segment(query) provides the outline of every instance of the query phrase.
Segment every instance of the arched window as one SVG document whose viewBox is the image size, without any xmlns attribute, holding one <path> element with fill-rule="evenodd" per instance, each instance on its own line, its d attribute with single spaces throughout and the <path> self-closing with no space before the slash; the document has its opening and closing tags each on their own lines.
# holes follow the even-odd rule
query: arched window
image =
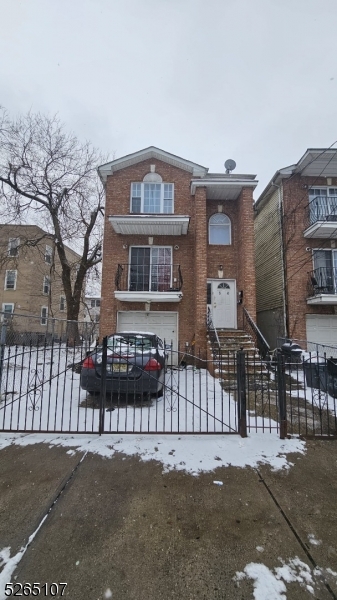
<svg viewBox="0 0 337 600">
<path fill-rule="evenodd" d="M 231 223 L 229 218 L 225 214 L 221 213 L 215 213 L 210 217 L 209 222 L 209 244 L 218 245 L 231 245 Z"/>
</svg>

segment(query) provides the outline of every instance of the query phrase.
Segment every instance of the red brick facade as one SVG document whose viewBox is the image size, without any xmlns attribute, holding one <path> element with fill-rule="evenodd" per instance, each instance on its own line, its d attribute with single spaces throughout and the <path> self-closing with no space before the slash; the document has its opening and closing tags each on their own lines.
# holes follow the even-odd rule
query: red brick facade
<svg viewBox="0 0 337 600">
<path fill-rule="evenodd" d="M 190 216 L 190 221 L 187 235 L 173 236 L 153 235 L 153 246 L 171 246 L 173 250 L 173 265 L 180 265 L 183 279 L 183 298 L 179 303 L 161 302 L 151 302 L 151 311 L 173 311 L 179 313 L 179 341 L 183 344 L 195 341 L 196 347 L 206 349 L 207 278 L 218 278 L 219 265 L 223 265 L 223 279 L 236 279 L 237 290 L 243 290 L 245 305 L 254 319 L 256 318 L 254 252 L 253 211 L 252 187 L 242 187 L 239 197 L 234 200 L 207 200 L 207 185 L 196 187 L 195 194 L 191 196 L 191 180 L 196 178 L 188 171 L 153 157 L 116 171 L 106 178 L 106 199 L 103 256 L 101 316 L 100 325 L 100 337 L 117 330 L 117 311 L 145 311 L 144 302 L 126 302 L 115 299 L 115 277 L 118 264 L 127 264 L 129 260 L 129 250 L 131 246 L 148 245 L 148 237 L 144 235 L 126 235 L 116 233 L 108 219 L 112 215 L 130 215 L 130 191 L 132 182 L 142 182 L 145 175 L 150 172 L 150 165 L 155 164 L 155 172 L 162 177 L 163 182 L 174 183 L 174 214 Z M 232 236 L 231 245 L 208 245 L 208 222 L 211 215 L 218 212 L 220 206 L 231 221 Z M 238 328 L 242 327 L 242 311 L 238 309 Z"/>
<path fill-rule="evenodd" d="M 305 177 L 297 175 L 283 181 L 284 233 L 284 253 L 287 285 L 286 292 L 288 327 L 288 333 L 289 337 L 301 340 L 306 340 L 306 315 L 310 314 L 323 315 L 335 315 L 335 309 L 333 305 L 321 306 L 308 304 L 307 299 L 310 294 L 308 286 L 309 280 L 309 272 L 313 270 L 313 262 L 311 249 L 331 249 L 335 247 L 335 242 L 329 239 L 311 238 L 306 238 L 303 234 L 308 222 L 309 211 L 308 206 L 309 201 L 308 190 L 312 187 L 327 187 L 327 181 L 325 177 Z M 331 185 L 337 187 L 337 178 L 331 178 Z"/>
</svg>

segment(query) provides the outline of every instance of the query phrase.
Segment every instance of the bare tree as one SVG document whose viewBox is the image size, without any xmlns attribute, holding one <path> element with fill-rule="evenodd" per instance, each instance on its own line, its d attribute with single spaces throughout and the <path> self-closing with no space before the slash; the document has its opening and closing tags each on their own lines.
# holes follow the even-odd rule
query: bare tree
<svg viewBox="0 0 337 600">
<path fill-rule="evenodd" d="M 7 223 L 35 223 L 53 235 L 57 254 L 61 265 L 61 275 L 67 307 L 67 319 L 75 323 L 68 331 L 69 337 L 74 342 L 78 337 L 78 319 L 83 288 L 88 271 L 101 261 L 103 198 L 103 190 L 97 175 L 97 166 L 106 160 L 89 142 L 82 143 L 72 134 L 67 132 L 57 116 L 51 117 L 31 113 L 13 120 L 3 109 L 0 113 L 0 180 L 2 200 L 0 210 L 1 221 Z M 67 245 L 81 255 L 78 261 L 70 260 Z"/>
</svg>

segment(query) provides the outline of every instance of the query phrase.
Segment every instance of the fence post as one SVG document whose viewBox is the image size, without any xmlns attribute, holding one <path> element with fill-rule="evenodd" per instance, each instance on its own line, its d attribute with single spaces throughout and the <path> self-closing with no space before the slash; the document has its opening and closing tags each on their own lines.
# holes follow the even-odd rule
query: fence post
<svg viewBox="0 0 337 600">
<path fill-rule="evenodd" d="M 107 336 L 103 338 L 102 357 L 101 370 L 102 368 L 101 379 L 100 399 L 99 420 L 99 435 L 101 435 L 104 431 L 105 406 L 106 394 L 106 387 L 107 365 Z"/>
<path fill-rule="evenodd" d="M 1 395 L 2 379 L 3 365 L 4 355 L 4 351 L 6 342 L 7 326 L 7 320 L 5 316 L 3 314 L 3 320 L 1 324 L 0 345 L 0 393 Z"/>
<path fill-rule="evenodd" d="M 246 407 L 246 381 L 245 358 L 245 352 L 241 350 L 237 352 L 237 379 L 238 401 L 239 432 L 242 437 L 247 437 Z"/>
<path fill-rule="evenodd" d="M 285 439 L 287 434 L 287 427 L 286 404 L 286 393 L 285 370 L 285 357 L 279 351 L 277 354 L 277 383 L 279 406 L 280 434 L 280 439 Z"/>
</svg>

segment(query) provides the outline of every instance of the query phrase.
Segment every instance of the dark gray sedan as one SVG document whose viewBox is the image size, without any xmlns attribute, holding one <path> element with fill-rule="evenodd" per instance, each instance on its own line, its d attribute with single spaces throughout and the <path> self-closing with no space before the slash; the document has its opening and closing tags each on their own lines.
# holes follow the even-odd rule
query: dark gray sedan
<svg viewBox="0 0 337 600">
<path fill-rule="evenodd" d="M 109 336 L 107 342 L 106 377 L 106 392 L 113 394 L 120 394 L 134 396 L 144 396 L 149 397 L 153 395 L 162 396 L 165 373 L 166 357 L 163 341 L 154 333 L 142 332 L 121 332 Z M 84 360 L 81 372 L 81 388 L 92 394 L 100 393 L 102 382 L 103 347 L 100 346 Z"/>
</svg>

